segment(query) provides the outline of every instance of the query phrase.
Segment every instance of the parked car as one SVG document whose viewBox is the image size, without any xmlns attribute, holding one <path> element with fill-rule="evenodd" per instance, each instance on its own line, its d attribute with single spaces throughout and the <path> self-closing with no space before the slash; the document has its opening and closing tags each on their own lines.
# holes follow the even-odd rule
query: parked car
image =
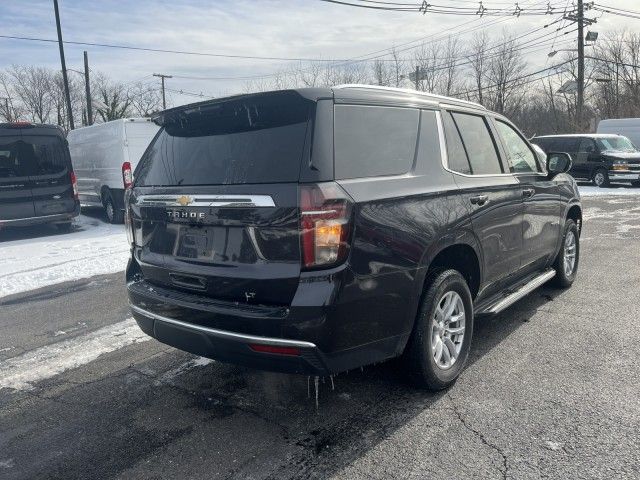
<svg viewBox="0 0 640 480">
<path fill-rule="evenodd" d="M 572 158 L 572 166 L 569 172 L 576 179 L 591 181 L 595 185 L 599 187 L 608 187 L 611 182 L 629 182 L 636 186 L 640 185 L 640 153 L 628 138 L 618 135 L 592 134 L 580 134 L 576 135 L 555 135 L 534 137 L 531 141 L 539 146 L 546 152 L 552 151 L 569 153 Z"/>
<path fill-rule="evenodd" d="M 26 226 L 49 223 L 54 224 L 62 230 L 70 230 L 74 217 L 79 215 L 80 208 L 78 197 L 76 179 L 71 163 L 67 142 L 63 130 L 57 126 L 22 122 L 0 124 L 0 227 L 17 226 Z"/>
<path fill-rule="evenodd" d="M 476 316 L 498 313 L 551 279 L 560 287 L 570 287 L 577 275 L 582 210 L 576 182 L 566 173 L 571 162 L 567 153 L 549 154 L 545 166 L 523 135 L 505 118 L 474 103 L 412 91 L 356 85 L 321 89 L 299 89 L 229 97 L 166 110 L 154 119 L 163 128 L 142 157 L 127 197 L 127 225 L 132 254 L 125 274 L 132 313 L 142 330 L 162 342 L 199 355 L 256 368 L 313 375 L 330 375 L 404 354 L 408 369 L 420 384 L 433 389 L 445 388 L 457 378 L 468 356 Z"/>
<path fill-rule="evenodd" d="M 76 129 L 69 133 L 68 138 L 72 161 L 78 176 L 79 199 L 83 205 L 103 207 L 110 223 L 122 223 L 124 212 L 124 190 L 130 185 L 132 172 L 146 148 L 160 128 L 148 118 L 126 118 Z"/>
<path fill-rule="evenodd" d="M 640 118 L 626 118 L 622 119 L 611 119 L 601 120 L 598 124 L 597 133 L 602 134 L 612 134 L 621 135 L 627 137 L 636 147 L 640 147 Z"/>
</svg>

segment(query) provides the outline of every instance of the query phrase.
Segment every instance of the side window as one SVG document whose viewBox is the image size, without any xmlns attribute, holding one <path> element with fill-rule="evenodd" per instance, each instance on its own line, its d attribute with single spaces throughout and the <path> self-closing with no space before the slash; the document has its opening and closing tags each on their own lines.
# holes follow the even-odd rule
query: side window
<svg viewBox="0 0 640 480">
<path fill-rule="evenodd" d="M 342 105 L 336 105 L 334 113 L 335 178 L 340 179 L 405 174 L 412 168 L 417 143 L 419 110 L 415 109 L 390 107 Z"/>
<path fill-rule="evenodd" d="M 478 115 L 455 112 L 452 115 L 463 141 L 470 163 L 472 174 L 499 174 L 503 173 L 494 141 L 484 117 Z"/>
<path fill-rule="evenodd" d="M 537 172 L 540 170 L 533 152 L 519 134 L 509 125 L 499 120 L 495 122 L 499 134 L 503 142 L 509 162 L 512 168 L 514 173 L 522 173 Z"/>
<path fill-rule="evenodd" d="M 589 154 L 594 152 L 595 150 L 595 143 L 592 139 L 588 138 L 582 138 L 579 143 L 578 149 L 578 153 L 584 153 Z"/>
<path fill-rule="evenodd" d="M 464 174 L 472 174 L 466 151 L 456 125 L 451 116 L 450 112 L 443 111 L 442 114 L 443 126 L 445 137 L 447 150 L 448 166 L 452 171 Z"/>
<path fill-rule="evenodd" d="M 577 152 L 577 139 L 570 137 L 566 137 L 562 138 L 558 138 L 557 151 L 569 153 L 574 154 Z"/>
</svg>

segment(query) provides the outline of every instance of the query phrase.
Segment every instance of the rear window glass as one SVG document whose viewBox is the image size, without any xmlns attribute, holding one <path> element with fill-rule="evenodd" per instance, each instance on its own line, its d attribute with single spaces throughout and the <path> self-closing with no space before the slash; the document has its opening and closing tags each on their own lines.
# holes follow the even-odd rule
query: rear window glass
<svg viewBox="0 0 640 480">
<path fill-rule="evenodd" d="M 183 110 L 169 114 L 162 130 L 141 160 L 140 166 L 136 173 L 136 186 L 183 185 L 202 185 L 295 182 L 299 177 L 308 124 L 314 103 L 293 92 L 278 92 L 270 95 L 251 96 Z"/>
<path fill-rule="evenodd" d="M 0 136 L 0 177 L 4 178 L 58 174 L 66 172 L 70 163 L 68 149 L 64 141 L 60 137 L 54 136 L 17 136 Z"/>
<path fill-rule="evenodd" d="M 413 164 L 417 140 L 419 111 L 416 109 L 370 106 L 336 105 L 334 114 L 335 144 L 335 177 L 339 179 L 403 174 L 408 172 Z"/>
</svg>

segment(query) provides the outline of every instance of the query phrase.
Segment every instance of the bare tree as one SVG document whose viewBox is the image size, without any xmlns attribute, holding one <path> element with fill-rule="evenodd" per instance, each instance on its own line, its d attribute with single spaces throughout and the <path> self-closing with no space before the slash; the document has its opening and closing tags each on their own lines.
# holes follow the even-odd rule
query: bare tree
<svg viewBox="0 0 640 480">
<path fill-rule="evenodd" d="M 414 56 L 415 66 L 419 71 L 420 77 L 417 84 L 419 90 L 428 92 L 437 93 L 443 71 L 441 63 L 442 48 L 441 44 L 437 42 L 431 43 L 423 43 L 415 52 Z"/>
<path fill-rule="evenodd" d="M 44 123 L 48 121 L 53 107 L 52 96 L 52 81 L 50 71 L 42 67 L 26 66 L 21 66 L 13 65 L 7 72 L 11 79 L 15 95 L 23 105 L 25 110 L 24 114 L 31 120 L 35 122 Z"/>
<path fill-rule="evenodd" d="M 92 88 L 92 92 L 96 93 L 95 97 L 98 101 L 96 111 L 104 122 L 127 117 L 129 114 L 129 110 L 132 104 L 130 96 L 126 88 L 123 84 L 111 82 L 108 78 L 103 75 L 98 75 L 95 82 L 96 86 Z"/>
<path fill-rule="evenodd" d="M 469 52 L 466 58 L 469 62 L 469 68 L 473 80 L 475 91 L 475 96 L 480 104 L 484 104 L 484 99 L 483 92 L 488 74 L 489 60 L 487 57 L 487 51 L 489 44 L 489 38 L 487 32 L 483 31 L 475 35 L 472 39 Z"/>
<path fill-rule="evenodd" d="M 19 119 L 21 114 L 14 102 L 12 85 L 4 72 L 0 72 L 0 114 L 6 122 L 13 122 Z"/>
<path fill-rule="evenodd" d="M 162 110 L 162 98 L 161 91 L 153 86 L 142 83 L 135 83 L 128 91 L 131 104 L 131 111 L 136 115 L 143 117 L 149 117 L 154 113 Z"/>
<path fill-rule="evenodd" d="M 489 60 L 487 74 L 488 85 L 486 96 L 491 109 L 500 113 L 508 115 L 515 108 L 527 91 L 523 88 L 526 82 L 523 76 L 527 66 L 518 47 L 515 37 L 511 36 L 505 31 L 502 35 L 499 46 Z"/>
<path fill-rule="evenodd" d="M 461 57 L 461 50 L 458 37 L 449 36 L 444 48 L 445 58 L 442 64 L 443 69 L 442 84 L 440 88 L 440 92 L 449 96 L 454 92 L 457 82 L 457 78 L 460 68 L 459 64 Z"/>
</svg>

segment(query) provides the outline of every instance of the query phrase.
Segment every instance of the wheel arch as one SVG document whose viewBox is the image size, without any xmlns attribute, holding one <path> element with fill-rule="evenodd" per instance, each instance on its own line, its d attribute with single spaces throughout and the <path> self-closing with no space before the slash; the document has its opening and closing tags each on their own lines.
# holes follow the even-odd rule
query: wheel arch
<svg viewBox="0 0 640 480">
<path fill-rule="evenodd" d="M 578 228 L 578 233 L 580 234 L 582 230 L 582 209 L 580 204 L 576 203 L 570 205 L 566 213 L 565 219 L 573 219 L 576 224 Z"/>
</svg>

